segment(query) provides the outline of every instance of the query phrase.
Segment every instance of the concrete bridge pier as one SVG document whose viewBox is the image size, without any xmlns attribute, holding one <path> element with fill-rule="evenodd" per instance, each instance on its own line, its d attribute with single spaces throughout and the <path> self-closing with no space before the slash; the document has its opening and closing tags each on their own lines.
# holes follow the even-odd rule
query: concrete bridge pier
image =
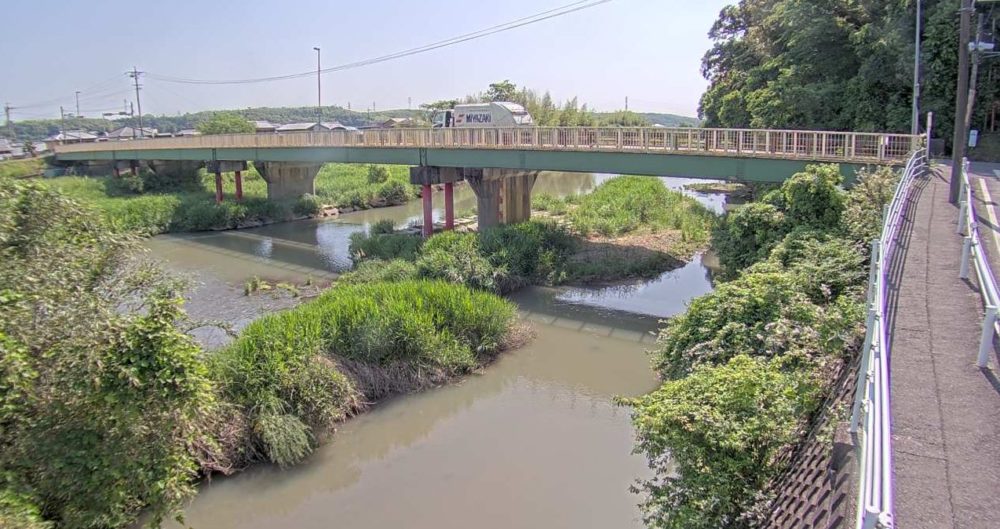
<svg viewBox="0 0 1000 529">
<path fill-rule="evenodd" d="M 531 191 L 540 171 L 530 171 L 486 168 L 484 169 L 466 169 L 465 178 L 469 183 L 477 197 L 478 215 L 478 222 L 480 229 L 499 225 L 523 222 L 530 219 L 531 209 Z"/>
<path fill-rule="evenodd" d="M 315 194 L 315 178 L 323 164 L 284 162 L 255 162 L 255 167 L 267 184 L 268 199 L 275 200 L 298 198 L 305 194 Z"/>
<path fill-rule="evenodd" d="M 454 182 L 464 180 L 465 169 L 453 167 L 418 166 L 410 168 L 410 175 L 411 185 L 422 185 L 423 219 L 422 233 L 425 238 L 430 236 L 433 232 L 433 222 L 432 185 L 444 185 L 445 211 L 445 230 L 451 230 L 454 226 L 454 209 L 453 188 Z"/>
<path fill-rule="evenodd" d="M 216 203 L 221 203 L 223 198 L 222 172 L 234 172 L 236 184 L 236 201 L 242 201 L 242 179 L 241 172 L 247 170 L 247 163 L 244 161 L 214 161 L 207 164 L 209 171 L 215 173 L 215 181 Z M 270 196 L 270 184 L 268 187 Z"/>
</svg>

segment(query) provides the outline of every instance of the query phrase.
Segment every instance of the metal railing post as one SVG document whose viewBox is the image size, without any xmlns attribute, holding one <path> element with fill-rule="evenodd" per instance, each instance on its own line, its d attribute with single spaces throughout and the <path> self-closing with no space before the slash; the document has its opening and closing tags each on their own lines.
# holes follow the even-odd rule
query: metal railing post
<svg viewBox="0 0 1000 529">
<path fill-rule="evenodd" d="M 963 245 L 960 263 L 960 270 L 959 279 L 968 279 L 969 275 L 970 258 L 971 258 L 973 242 L 971 235 L 966 235 L 963 240 Z"/>
<path fill-rule="evenodd" d="M 995 325 L 997 317 L 997 307 L 994 305 L 986 305 L 985 316 L 982 325 L 981 339 L 977 362 L 977 366 L 981 368 L 987 367 L 989 353 L 993 348 L 993 342 L 995 331 Z"/>
<path fill-rule="evenodd" d="M 866 300 L 867 313 L 866 324 L 866 333 L 858 370 L 854 403 L 852 409 L 849 432 L 853 434 L 857 433 L 861 416 L 862 404 L 864 397 L 865 380 L 872 375 L 869 366 L 874 337 L 875 322 L 877 313 L 875 303 L 875 292 L 880 279 L 879 274 L 879 252 L 881 245 L 880 240 L 876 239 L 871 242 L 871 254 L 868 286 Z"/>
</svg>

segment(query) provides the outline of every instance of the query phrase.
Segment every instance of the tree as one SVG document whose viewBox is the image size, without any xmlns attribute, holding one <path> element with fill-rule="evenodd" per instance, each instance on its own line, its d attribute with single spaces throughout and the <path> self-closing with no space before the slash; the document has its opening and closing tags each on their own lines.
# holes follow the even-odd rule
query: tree
<svg viewBox="0 0 1000 529">
<path fill-rule="evenodd" d="M 230 112 L 216 112 L 209 120 L 202 123 L 197 126 L 197 130 L 203 134 L 207 135 L 241 133 L 251 133 L 255 132 L 255 128 L 254 124 L 237 114 Z"/>
<path fill-rule="evenodd" d="M 517 93 L 517 86 L 508 80 L 503 81 L 490 84 L 485 96 L 488 101 L 514 101 Z"/>
<path fill-rule="evenodd" d="M 430 111 L 445 110 L 452 109 L 460 102 L 456 99 L 451 99 L 449 100 L 441 100 L 430 103 L 425 103 L 420 105 L 420 108 Z"/>
</svg>

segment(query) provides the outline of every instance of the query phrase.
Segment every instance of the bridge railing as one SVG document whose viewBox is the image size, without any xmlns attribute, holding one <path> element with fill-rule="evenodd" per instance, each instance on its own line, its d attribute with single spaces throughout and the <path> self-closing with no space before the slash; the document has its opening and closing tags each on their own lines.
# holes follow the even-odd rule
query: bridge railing
<svg viewBox="0 0 1000 529">
<path fill-rule="evenodd" d="M 981 329 L 981 337 L 977 360 L 977 365 L 983 369 L 987 366 L 989 354 L 993 349 L 994 336 L 997 332 L 998 312 L 1000 305 L 1000 295 L 994 274 L 989 263 L 989 258 L 979 232 L 973 189 L 970 184 L 968 168 L 969 160 L 963 160 L 961 177 L 960 208 L 957 232 L 964 236 L 959 275 L 961 279 L 969 279 L 970 263 L 975 270 L 985 311 Z"/>
<path fill-rule="evenodd" d="M 901 161 L 924 142 L 920 135 L 821 131 L 637 127 L 522 127 L 515 128 L 375 129 L 359 131 L 340 130 L 320 132 L 212 135 L 60 145 L 55 148 L 56 153 L 199 148 L 356 147 L 387 148 L 443 148 L 641 152 L 693 154 L 879 163 Z"/>
<path fill-rule="evenodd" d="M 861 529 L 894 528 L 893 472 L 891 438 L 891 419 L 889 362 L 891 345 L 887 323 L 892 307 L 888 301 L 890 268 L 899 245 L 899 237 L 909 204 L 914 182 L 926 170 L 928 150 L 921 148 L 909 156 L 891 201 L 886 207 L 880 239 L 872 241 L 870 272 L 868 286 L 866 332 L 858 373 L 856 389 L 851 418 L 850 430 L 857 438 L 859 470 L 856 528 Z"/>
</svg>

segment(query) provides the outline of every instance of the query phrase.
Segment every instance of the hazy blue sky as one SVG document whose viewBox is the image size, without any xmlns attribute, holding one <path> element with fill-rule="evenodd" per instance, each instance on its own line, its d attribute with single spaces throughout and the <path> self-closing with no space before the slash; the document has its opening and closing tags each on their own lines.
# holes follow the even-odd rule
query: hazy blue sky
<svg viewBox="0 0 1000 529">
<path fill-rule="evenodd" d="M 187 78 L 249 78 L 300 72 L 316 68 L 314 46 L 321 46 L 324 66 L 333 66 L 427 44 L 567 4 L 572 0 L 509 0 L 498 2 L 451 0 L 396 1 L 374 0 L 199 1 L 35 0 L 5 3 L 0 48 L 6 51 L 0 81 L 0 101 L 24 107 L 13 112 L 14 119 L 58 116 L 60 104 L 73 111 L 75 90 L 82 90 L 81 105 L 84 115 L 122 106 L 122 99 L 135 99 L 124 71 L 135 65 L 142 71 Z M 507 79 L 524 86 L 550 91 L 558 101 L 575 95 L 599 110 L 620 109 L 628 95 L 631 109 L 695 115 L 699 97 L 706 84 L 699 72 L 700 58 L 708 47 L 707 31 L 722 7 L 733 0 L 615 0 L 607 4 L 466 43 L 394 61 L 323 76 L 323 102 L 363 110 L 374 103 L 378 109 L 405 108 L 410 97 L 414 105 L 483 90 L 492 81 Z M 143 79 L 143 113 L 167 114 L 204 109 L 310 105 L 315 103 L 315 77 L 262 84 L 227 86 L 195 86 Z"/>
</svg>

